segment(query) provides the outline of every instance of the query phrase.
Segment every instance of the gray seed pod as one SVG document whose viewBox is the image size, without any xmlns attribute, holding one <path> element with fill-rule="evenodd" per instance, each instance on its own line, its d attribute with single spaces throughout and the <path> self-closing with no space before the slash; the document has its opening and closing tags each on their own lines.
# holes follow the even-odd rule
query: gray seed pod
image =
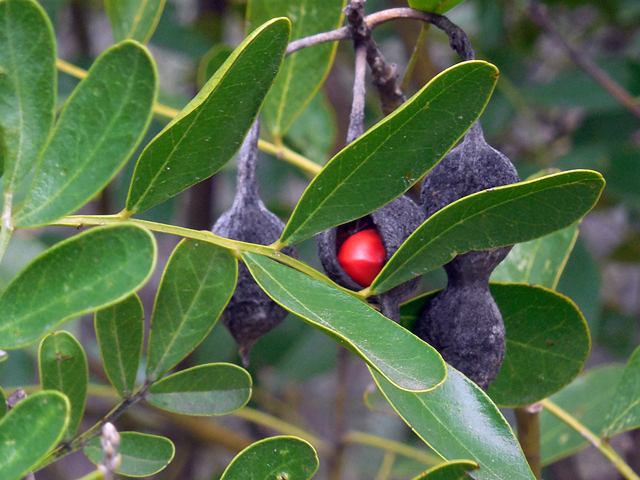
<svg viewBox="0 0 640 480">
<path fill-rule="evenodd" d="M 367 216 L 349 223 L 330 229 L 318 234 L 317 239 L 320 260 L 326 273 L 333 281 L 346 288 L 353 290 L 362 290 L 362 286 L 353 281 L 341 266 L 337 259 L 337 255 L 344 241 L 354 234 L 365 229 L 374 228 L 378 231 L 386 252 L 387 262 L 401 245 L 425 219 L 419 207 L 409 198 L 403 195 L 376 211 Z M 399 323 L 400 318 L 399 303 L 415 289 L 420 281 L 418 277 L 395 287 L 373 300 L 380 304 L 382 314 Z"/>
<path fill-rule="evenodd" d="M 259 198 L 256 171 L 258 156 L 259 120 L 256 120 L 241 146 L 238 157 L 237 191 L 231 208 L 220 216 L 212 228 L 212 233 L 219 236 L 240 241 L 264 245 L 268 245 L 278 240 L 284 228 L 284 223 L 275 215 L 268 210 Z M 244 263 L 239 263 L 238 280 L 235 292 L 221 316 L 222 321 L 240 347 L 239 353 L 246 368 L 249 363 L 251 349 L 258 339 L 281 323 L 288 312 L 270 299 L 254 280 Z M 297 257 L 296 247 L 284 247 L 281 252 L 293 257 Z"/>
<path fill-rule="evenodd" d="M 457 256 L 444 266 L 448 279 L 447 287 L 425 308 L 415 326 L 415 334 L 436 348 L 447 362 L 462 372 L 484 390 L 490 386 L 499 371 L 505 352 L 505 331 L 501 315 L 489 290 L 489 278 L 491 273 L 507 255 L 511 246 L 481 251 L 473 251 Z M 450 151 L 425 179 L 421 193 L 421 205 L 427 218 L 445 206 L 468 195 L 494 187 L 515 183 L 519 181 L 516 169 L 506 156 L 489 146 L 485 141 L 480 124 L 476 122 L 459 145 Z"/>
</svg>

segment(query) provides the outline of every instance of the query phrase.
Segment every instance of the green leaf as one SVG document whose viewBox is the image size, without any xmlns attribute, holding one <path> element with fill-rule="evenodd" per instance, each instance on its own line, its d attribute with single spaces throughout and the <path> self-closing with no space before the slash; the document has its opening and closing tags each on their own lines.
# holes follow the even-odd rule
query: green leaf
<svg viewBox="0 0 640 480">
<path fill-rule="evenodd" d="M 19 480 L 27 473 L 60 441 L 69 423 L 69 402 L 63 394 L 53 391 L 40 391 L 22 400 L 0 420 L 0 477 L 4 480 Z"/>
<path fill-rule="evenodd" d="M 295 150 L 319 165 L 323 165 L 328 161 L 336 139 L 336 115 L 324 92 L 320 90 L 300 114 L 286 134 L 285 143 L 289 143 Z"/>
<path fill-rule="evenodd" d="M 222 415 L 230 413 L 244 406 L 250 398 L 252 382 L 250 375 L 243 369 L 235 365 L 222 363 L 197 366 L 166 377 L 152 385 L 148 390 L 145 400 L 157 407 L 174 412 L 190 415 Z"/>
<path fill-rule="evenodd" d="M 449 365 L 447 380 L 439 387 L 429 392 L 419 393 L 406 392 L 395 387 L 375 372 L 371 372 L 377 384 L 394 408 L 422 440 L 447 460 L 464 458 L 474 460 L 481 468 L 473 473 L 473 478 L 479 480 L 489 480 L 534 479 L 517 441 L 509 425 L 488 396 L 473 383 Z"/>
<path fill-rule="evenodd" d="M 613 395 L 613 402 L 606 420 L 606 427 L 602 429 L 602 436 L 609 438 L 619 433 L 637 428 L 640 424 L 640 347 L 633 352 L 625 367 L 621 378 Z"/>
<path fill-rule="evenodd" d="M 69 333 L 62 331 L 46 336 L 41 342 L 38 354 L 39 369 L 41 385 L 43 390 L 55 390 L 61 392 L 68 398 L 70 406 L 70 417 L 68 429 L 65 435 L 65 440 L 71 440 L 76 434 L 84 413 L 87 394 L 89 376 L 87 359 L 84 350 L 78 341 Z"/>
<path fill-rule="evenodd" d="M 135 168 L 126 206 L 127 214 L 141 212 L 160 203 L 217 172 L 237 151 L 242 141 L 255 119 L 283 59 L 290 33 L 290 21 L 281 18 L 272 20 L 258 29 L 240 44 L 191 102 L 149 143 L 142 153 Z"/>
<path fill-rule="evenodd" d="M 112 27 L 114 44 L 127 39 L 132 39 L 144 43 L 148 42 L 152 35 L 157 25 L 165 5 L 166 0 L 106 0 L 104 5 Z"/>
<path fill-rule="evenodd" d="M 151 321 L 146 371 L 148 379 L 155 381 L 177 364 L 199 344 L 211 330 L 233 294 L 237 280 L 237 261 L 228 250 L 213 244 L 195 240 L 183 240 L 175 249 L 167 264 L 157 295 Z"/>
<path fill-rule="evenodd" d="M 129 398 L 135 387 L 135 382 L 142 352 L 144 336 L 144 313 L 142 303 L 137 295 L 133 294 L 122 301 L 110 307 L 96 311 L 95 316 L 95 330 L 105 371 L 111 383 L 121 396 Z"/>
<path fill-rule="evenodd" d="M 203 57 L 199 65 L 197 75 L 197 81 L 199 90 L 202 89 L 207 82 L 217 71 L 224 63 L 233 52 L 232 48 L 226 44 L 220 43 L 211 48 Z"/>
<path fill-rule="evenodd" d="M 590 430 L 597 433 L 601 431 L 607 424 L 606 418 L 612 404 L 612 394 L 622 375 L 624 368 L 620 365 L 612 365 L 594 369 L 584 373 L 568 386 L 549 398 L 578 420 Z M 588 441 L 568 425 L 545 409 L 540 413 L 541 445 L 541 462 L 546 465 L 568 456 L 588 446 Z"/>
<path fill-rule="evenodd" d="M 272 88 L 265 101 L 262 118 L 267 128 L 275 139 L 281 139 L 293 122 L 321 87 L 331 67 L 337 48 L 337 42 L 328 42 L 298 51 L 287 57 L 284 61 Z M 247 17 L 250 30 L 274 17 L 288 17 L 292 24 L 291 41 L 319 33 L 336 29 L 341 26 L 343 18 L 343 9 L 347 0 L 325 0 L 321 2 L 309 2 L 309 0 L 250 0 L 247 7 Z"/>
<path fill-rule="evenodd" d="M 433 348 L 372 308 L 343 291 L 314 279 L 265 257 L 251 253 L 244 253 L 242 257 L 254 278 L 270 297 L 283 307 L 350 350 L 361 358 L 392 383 L 405 390 L 416 391 L 428 391 L 441 384 L 446 376 L 443 360 Z"/>
<path fill-rule="evenodd" d="M 108 49 L 93 64 L 86 77 L 76 88 L 63 109 L 38 167 L 26 200 L 16 214 L 15 223 L 21 227 L 31 227 L 49 223 L 76 210 L 90 200 L 114 177 L 134 151 L 141 140 L 151 119 L 153 105 L 157 95 L 158 83 L 155 63 L 147 50 L 137 42 L 125 41 Z"/>
<path fill-rule="evenodd" d="M 152 475 L 164 469 L 173 459 L 175 452 L 174 444 L 168 439 L 164 437 L 134 432 L 119 432 L 120 440 L 117 453 L 121 455 L 121 466 L 115 471 L 119 474 L 134 477 L 143 477 Z M 82 452 L 96 465 L 102 462 L 104 455 L 100 442 L 101 438 L 95 438 L 89 442 Z"/>
<path fill-rule="evenodd" d="M 408 0 L 409 6 L 414 9 L 442 14 L 446 12 L 461 3 L 466 0 Z"/>
<path fill-rule="evenodd" d="M 466 460 L 455 460 L 457 461 L 446 462 L 436 466 L 416 477 L 412 480 L 467 480 L 472 476 L 467 474 L 467 472 L 479 469 L 479 467 L 476 463 Z"/>
<path fill-rule="evenodd" d="M 96 309 L 116 303 L 144 285 L 155 268 L 157 249 L 154 237 L 145 229 L 132 225 L 123 224 L 115 226 L 98 227 L 59 243 L 35 259 L 9 284 L 0 297 L 0 348 L 13 349 L 33 343 L 65 321 Z"/>
<path fill-rule="evenodd" d="M 570 226 L 585 215 L 596 203 L 604 186 L 604 179 L 596 172 L 585 170 L 576 170 L 548 176 L 538 179 L 483 191 L 463 198 L 438 211 L 419 227 L 397 251 L 370 286 L 373 293 L 380 293 L 448 262 L 457 255 L 473 250 L 483 250 L 532 240 Z"/>
<path fill-rule="evenodd" d="M 313 447 L 304 440 L 289 436 L 276 436 L 256 442 L 246 448 L 235 457 L 224 472 L 220 480 L 272 480 L 276 479 L 297 480 L 309 480 L 318 470 L 319 463 L 317 455 Z"/>
<path fill-rule="evenodd" d="M 579 375 L 589 354 L 591 343 L 588 327 L 580 311 L 570 299 L 542 287 L 518 284 L 491 284 L 491 293 L 499 307 L 505 324 L 506 334 L 506 354 L 498 376 L 487 392 L 494 402 L 501 407 L 516 407 L 529 405 L 543 399 L 565 387 Z"/>
<path fill-rule="evenodd" d="M 519 282 L 540 285 L 550 289 L 555 290 L 563 270 L 567 262 L 578 236 L 578 223 L 547 236 L 528 242 L 516 244 L 508 255 L 491 274 L 491 282 Z"/>
<path fill-rule="evenodd" d="M 543 287 L 519 284 L 501 284 L 491 283 L 490 289 L 502 315 L 506 332 L 506 352 L 500 371 L 487 393 L 496 404 L 502 407 L 513 407 L 529 405 L 549 396 L 570 383 L 580 372 L 589 353 L 591 345 L 589 331 L 583 316 L 573 302 L 567 298 Z M 438 291 L 420 296 L 401 306 L 401 324 L 412 331 L 415 323 L 429 301 L 437 296 Z"/>
<path fill-rule="evenodd" d="M 495 67 L 485 62 L 475 61 L 459 64 L 441 73 L 402 106 L 336 155 L 307 188 L 292 215 L 281 237 L 281 243 L 294 244 L 328 228 L 365 216 L 388 203 L 406 191 L 437 163 L 462 136 L 479 116 L 488 101 L 497 80 L 498 73 Z"/>
<path fill-rule="evenodd" d="M 6 192 L 12 192 L 36 164 L 54 121 L 56 97 L 56 48 L 53 28 L 44 10 L 34 0 L 0 0 L 0 176 L 4 168 L 4 187 Z"/>
</svg>

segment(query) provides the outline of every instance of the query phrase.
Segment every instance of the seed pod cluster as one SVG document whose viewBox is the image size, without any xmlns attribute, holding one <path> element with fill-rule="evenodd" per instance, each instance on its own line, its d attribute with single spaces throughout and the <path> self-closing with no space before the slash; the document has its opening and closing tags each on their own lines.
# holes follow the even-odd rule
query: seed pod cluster
<svg viewBox="0 0 640 480">
<path fill-rule="evenodd" d="M 489 278 L 491 273 L 507 255 L 511 246 L 481 251 L 473 251 L 457 256 L 444 266 L 448 279 L 447 287 L 425 308 L 415 326 L 414 333 L 437 349 L 446 361 L 463 373 L 485 391 L 494 380 L 501 366 L 506 347 L 504 324 L 499 310 L 489 291 Z M 471 194 L 494 187 L 515 183 L 519 181 L 516 169 L 507 157 L 486 143 L 480 124 L 476 122 L 469 131 L 462 142 L 448 153 L 444 158 L 426 177 L 422 187 L 420 203 L 427 218 L 450 203 Z"/>
<path fill-rule="evenodd" d="M 342 248 L 346 241 L 359 232 L 370 230 L 377 232 L 384 248 L 384 263 L 395 253 L 400 246 L 425 219 L 424 215 L 419 207 L 409 198 L 403 195 L 376 211 L 367 216 L 337 227 L 324 231 L 317 236 L 317 240 L 320 260 L 326 273 L 333 281 L 346 288 L 357 291 L 370 285 L 359 284 L 346 272 L 338 258 Z M 417 287 L 420 279 L 414 278 L 382 294 L 374 300 L 378 303 L 383 314 L 394 321 L 399 322 L 400 316 L 399 303 Z"/>
<path fill-rule="evenodd" d="M 284 224 L 278 217 L 268 210 L 259 198 L 256 171 L 258 155 L 259 120 L 256 120 L 239 151 L 238 161 L 237 191 L 231 208 L 221 215 L 212 228 L 212 233 L 219 236 L 240 241 L 264 245 L 269 245 L 279 239 L 284 228 Z M 239 352 L 244 365 L 248 366 L 252 347 L 259 338 L 273 329 L 286 317 L 287 311 L 274 302 L 260 287 L 252 277 L 244 263 L 239 264 L 237 286 L 231 299 L 221 316 L 222 321 L 240 347 Z M 282 253 L 297 258 L 296 248 L 291 246 L 283 248 Z"/>
</svg>

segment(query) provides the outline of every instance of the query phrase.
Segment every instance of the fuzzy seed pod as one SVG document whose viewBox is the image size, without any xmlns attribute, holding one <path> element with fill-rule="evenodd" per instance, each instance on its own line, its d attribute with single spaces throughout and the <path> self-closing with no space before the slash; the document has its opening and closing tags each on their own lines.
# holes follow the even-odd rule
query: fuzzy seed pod
<svg viewBox="0 0 640 480">
<path fill-rule="evenodd" d="M 284 228 L 284 223 L 275 215 L 268 210 L 259 198 L 256 171 L 258 156 L 259 120 L 256 120 L 239 151 L 238 159 L 237 191 L 231 208 L 221 215 L 212 228 L 212 233 L 219 236 L 240 241 L 264 245 L 268 245 L 278 240 Z M 288 312 L 270 299 L 254 280 L 244 263 L 239 263 L 238 280 L 235 292 L 221 316 L 222 321 L 240 347 L 239 351 L 244 367 L 248 366 L 252 347 L 259 338 L 280 324 Z M 293 257 L 297 257 L 296 247 L 284 247 L 281 252 Z"/>
<path fill-rule="evenodd" d="M 489 278 L 492 272 L 507 255 L 511 246 L 481 251 L 473 251 L 457 256 L 444 266 L 448 279 L 447 287 L 425 308 L 415 326 L 414 333 L 437 349 L 447 362 L 462 372 L 484 390 L 490 386 L 499 371 L 506 348 L 504 324 L 497 306 L 489 291 Z M 519 181 L 516 169 L 506 156 L 489 146 L 485 141 L 480 124 L 476 122 L 459 145 L 450 151 L 425 179 L 421 194 L 421 205 L 427 218 L 454 201 L 477 192 L 494 187 L 515 183 Z"/>
<path fill-rule="evenodd" d="M 326 273 L 333 281 L 346 288 L 357 291 L 369 285 L 361 285 L 355 282 L 345 271 L 338 260 L 338 253 L 346 240 L 358 232 L 370 229 L 375 229 L 379 235 L 385 250 L 385 261 L 389 260 L 399 247 L 424 220 L 424 216 L 419 207 L 409 198 L 403 195 L 376 211 L 367 216 L 340 226 L 324 231 L 317 236 L 317 240 L 320 260 Z M 420 279 L 414 278 L 380 295 L 376 300 L 379 304 L 383 315 L 397 322 L 400 320 L 399 303 L 417 287 Z"/>
</svg>

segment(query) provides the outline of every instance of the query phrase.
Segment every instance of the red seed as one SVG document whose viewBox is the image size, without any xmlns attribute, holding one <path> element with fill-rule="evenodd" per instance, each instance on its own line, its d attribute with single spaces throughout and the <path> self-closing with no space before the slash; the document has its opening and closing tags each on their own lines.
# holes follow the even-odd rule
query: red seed
<svg viewBox="0 0 640 480">
<path fill-rule="evenodd" d="M 337 258 L 339 263 L 352 280 L 364 287 L 368 287 L 383 268 L 386 258 L 385 248 L 376 229 L 368 229 L 359 232 L 353 235 L 346 240 L 341 247 Z"/>
</svg>

